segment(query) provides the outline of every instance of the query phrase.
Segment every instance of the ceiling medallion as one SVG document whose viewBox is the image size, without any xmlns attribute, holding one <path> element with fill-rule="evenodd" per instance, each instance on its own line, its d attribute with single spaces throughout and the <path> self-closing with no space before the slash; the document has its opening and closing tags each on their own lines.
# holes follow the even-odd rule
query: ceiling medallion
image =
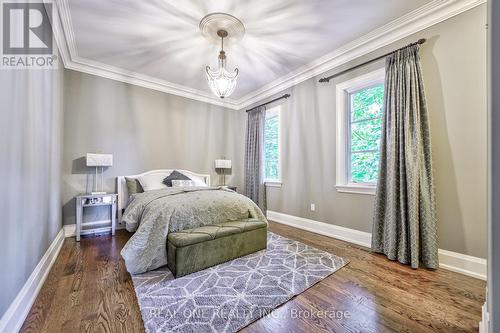
<svg viewBox="0 0 500 333">
<path fill-rule="evenodd" d="M 218 57 L 218 70 L 213 70 L 207 65 L 205 69 L 208 82 L 210 88 L 215 95 L 221 98 L 229 97 L 235 89 L 239 71 L 236 67 L 232 72 L 227 70 L 226 65 L 226 55 L 224 49 L 224 42 L 231 44 L 240 41 L 245 33 L 245 29 L 241 21 L 231 15 L 223 13 L 213 13 L 205 16 L 200 22 L 199 27 L 201 32 L 210 42 L 221 41 L 221 50 Z"/>
</svg>

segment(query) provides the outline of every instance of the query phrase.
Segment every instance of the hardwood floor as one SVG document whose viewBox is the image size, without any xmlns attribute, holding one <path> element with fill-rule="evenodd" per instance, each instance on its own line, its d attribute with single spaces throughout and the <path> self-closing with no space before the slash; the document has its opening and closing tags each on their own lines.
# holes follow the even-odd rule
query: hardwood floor
<svg viewBox="0 0 500 333">
<path fill-rule="evenodd" d="M 437 271 L 417 270 L 389 261 L 384 257 L 352 244 L 275 223 L 269 223 L 271 231 L 330 252 L 351 260 L 348 265 L 278 308 L 270 316 L 257 321 L 245 328 L 244 332 L 464 332 L 477 332 L 481 314 L 481 306 L 484 302 L 485 282 L 441 269 Z M 83 239 L 79 244 L 72 238 L 67 239 L 21 330 L 24 332 L 145 332 L 131 279 L 125 268 L 119 252 L 130 236 L 126 231 L 118 231 L 115 237 L 105 236 Z"/>
</svg>

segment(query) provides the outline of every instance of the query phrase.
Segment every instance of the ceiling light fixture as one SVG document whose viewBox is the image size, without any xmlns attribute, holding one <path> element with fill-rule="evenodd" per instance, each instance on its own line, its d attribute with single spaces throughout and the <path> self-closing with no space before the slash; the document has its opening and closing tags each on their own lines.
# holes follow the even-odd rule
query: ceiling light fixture
<svg viewBox="0 0 500 333">
<path fill-rule="evenodd" d="M 201 21 L 199 26 L 202 33 L 205 37 L 211 41 L 217 41 L 220 37 L 221 45 L 221 49 L 218 58 L 218 69 L 212 70 L 210 66 L 206 66 L 205 71 L 209 86 L 212 92 L 217 96 L 221 98 L 229 97 L 235 89 L 239 72 L 236 67 L 232 72 L 227 69 L 226 64 L 226 54 L 224 50 L 224 43 L 226 39 L 229 42 L 239 41 L 243 37 L 245 30 L 243 24 L 238 19 L 231 15 L 223 13 L 213 13 L 204 17 Z"/>
<path fill-rule="evenodd" d="M 236 67 L 232 73 L 226 69 L 226 57 L 224 49 L 224 38 L 228 35 L 227 31 L 223 30 L 219 30 L 217 34 L 221 39 L 221 50 L 218 57 L 218 70 L 211 70 L 210 66 L 206 66 L 206 73 L 208 82 L 211 89 L 214 94 L 221 98 L 227 97 L 231 95 L 235 88 L 237 83 L 237 79 L 239 71 Z"/>
</svg>

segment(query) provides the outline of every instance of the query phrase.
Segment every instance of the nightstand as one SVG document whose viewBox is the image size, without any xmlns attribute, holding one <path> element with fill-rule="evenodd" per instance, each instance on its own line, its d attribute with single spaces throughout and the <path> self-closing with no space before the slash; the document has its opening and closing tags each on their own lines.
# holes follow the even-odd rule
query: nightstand
<svg viewBox="0 0 500 333">
<path fill-rule="evenodd" d="M 82 229 L 83 209 L 86 207 L 109 206 L 111 210 L 111 234 L 115 236 L 116 212 L 117 194 L 108 193 L 106 194 L 84 194 L 76 196 L 76 241 L 80 241 L 80 237 Z"/>
<path fill-rule="evenodd" d="M 233 191 L 237 192 L 237 186 L 225 185 L 215 185 L 213 186 L 220 187 L 225 187 Z"/>
</svg>

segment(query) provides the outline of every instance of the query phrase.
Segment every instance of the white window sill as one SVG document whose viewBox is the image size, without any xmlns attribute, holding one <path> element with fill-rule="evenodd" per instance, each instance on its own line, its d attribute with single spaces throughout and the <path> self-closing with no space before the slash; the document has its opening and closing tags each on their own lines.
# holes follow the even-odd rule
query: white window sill
<svg viewBox="0 0 500 333">
<path fill-rule="evenodd" d="M 376 186 L 374 185 L 349 184 L 344 184 L 340 185 L 338 184 L 337 183 L 336 188 L 338 192 L 347 193 L 360 194 L 371 195 L 375 195 L 376 190 Z"/>
<path fill-rule="evenodd" d="M 265 181 L 265 186 L 268 187 L 272 187 L 281 188 L 282 184 L 282 182 L 278 181 Z"/>
</svg>

